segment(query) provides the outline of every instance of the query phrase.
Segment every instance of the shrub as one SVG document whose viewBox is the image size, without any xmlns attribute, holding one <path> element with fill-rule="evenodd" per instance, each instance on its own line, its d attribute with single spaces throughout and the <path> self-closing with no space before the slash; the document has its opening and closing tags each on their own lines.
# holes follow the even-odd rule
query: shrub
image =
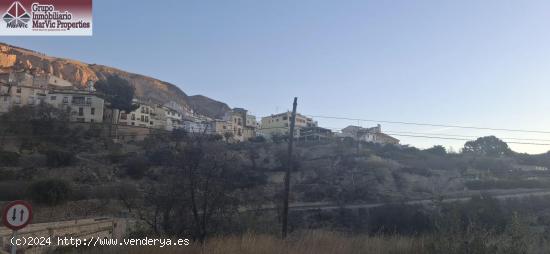
<svg viewBox="0 0 550 254">
<path fill-rule="evenodd" d="M 145 159 L 137 156 L 135 157 L 130 158 L 126 161 L 124 166 L 126 175 L 134 179 L 140 179 L 144 177 L 147 172 L 149 168 L 149 162 Z"/>
<path fill-rule="evenodd" d="M 172 150 L 168 148 L 161 148 L 153 151 L 147 154 L 147 156 L 149 160 L 152 165 L 159 166 L 168 165 L 173 162 L 175 156 Z"/>
<path fill-rule="evenodd" d="M 108 157 L 108 160 L 112 163 L 119 163 L 123 162 L 127 155 L 123 153 L 121 149 L 115 148 L 111 150 L 107 157 Z"/>
<path fill-rule="evenodd" d="M 396 234 L 394 233 L 403 234 L 416 234 L 429 232 L 433 230 L 434 226 L 434 222 L 429 214 L 422 210 L 421 206 L 407 205 L 387 205 L 371 209 L 371 215 L 369 219 L 369 224 L 371 228 L 371 232 L 373 233 Z"/>
<path fill-rule="evenodd" d="M 84 135 L 83 135 L 86 139 L 90 139 L 97 138 L 101 137 L 102 131 L 103 131 L 101 127 L 99 126 L 92 125 L 91 127 L 84 131 Z"/>
<path fill-rule="evenodd" d="M 33 183 L 31 185 L 29 188 L 29 197 L 35 202 L 39 204 L 43 204 L 53 206 L 65 203 L 69 198 L 72 192 L 70 185 L 66 181 L 57 179 L 48 179 L 44 180 L 40 180 Z"/>
<path fill-rule="evenodd" d="M 249 139 L 250 142 L 259 143 L 263 143 L 267 142 L 266 138 L 262 136 L 255 136 L 257 137 L 253 137 Z"/>
<path fill-rule="evenodd" d="M 0 181 L 12 180 L 16 178 L 16 175 L 14 171 L 9 170 L 0 168 Z"/>
<path fill-rule="evenodd" d="M 70 166 L 75 160 L 75 154 L 73 151 L 69 151 L 60 149 L 49 149 L 51 150 L 47 150 L 43 153 L 46 155 L 46 162 L 47 166 L 52 167 L 59 167 Z"/>
<path fill-rule="evenodd" d="M 25 194 L 26 186 L 25 182 L 15 181 L 9 181 L 7 182 L 1 182 L 0 185 L 0 201 L 8 201 L 21 199 L 23 198 Z"/>
<path fill-rule="evenodd" d="M 17 166 L 18 164 L 20 155 L 18 153 L 6 151 L 0 151 L 0 166 Z"/>
<path fill-rule="evenodd" d="M 47 165 L 47 158 L 45 154 L 37 153 L 34 153 L 30 154 L 22 154 L 19 159 L 19 164 L 18 166 L 22 168 L 34 168 L 43 167 Z"/>
</svg>

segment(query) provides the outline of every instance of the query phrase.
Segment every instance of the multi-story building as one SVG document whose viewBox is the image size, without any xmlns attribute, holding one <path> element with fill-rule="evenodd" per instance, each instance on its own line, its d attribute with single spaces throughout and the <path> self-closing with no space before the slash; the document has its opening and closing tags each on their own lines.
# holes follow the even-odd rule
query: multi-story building
<svg viewBox="0 0 550 254">
<path fill-rule="evenodd" d="M 253 127 L 257 130 L 261 128 L 260 124 L 257 120 L 256 116 L 252 115 L 247 115 L 246 120 L 246 126 Z"/>
<path fill-rule="evenodd" d="M 61 109 L 69 109 L 71 121 L 82 122 L 102 122 L 103 118 L 103 110 L 104 100 L 96 95 L 93 91 L 81 90 L 75 89 L 70 82 L 61 79 L 50 75 L 34 76 L 25 72 L 12 72 L 8 73 L 0 74 L 0 113 L 9 111 L 14 106 L 37 105 L 42 103 L 46 103 Z"/>
<path fill-rule="evenodd" d="M 38 75 L 34 76 L 34 83 L 36 84 L 48 86 L 52 86 L 62 88 L 69 88 L 73 87 L 73 84 L 68 81 L 52 75 L 48 74 L 44 75 Z"/>
<path fill-rule="evenodd" d="M 226 121 L 227 120 L 214 119 L 216 120 L 211 120 L 209 123 L 209 130 L 206 134 L 213 134 L 220 135 L 225 137 L 226 135 L 230 134 L 234 136 L 233 126 L 232 122 Z"/>
<path fill-rule="evenodd" d="M 227 122 L 225 125 L 220 125 L 218 126 L 229 128 L 231 133 L 233 134 L 233 139 L 240 142 L 245 141 L 256 136 L 257 124 L 255 120 L 255 116 L 249 115 L 247 110 L 242 108 L 234 108 L 224 116 L 223 120 Z M 215 130 L 225 132 L 225 130 L 215 129 Z"/>
<path fill-rule="evenodd" d="M 45 101 L 48 91 L 47 89 L 38 87 L 16 84 L 12 84 L 0 83 L 0 113 L 4 113 L 9 111 L 13 106 L 37 105 Z"/>
<path fill-rule="evenodd" d="M 157 104 L 153 106 L 153 112 L 150 112 L 150 116 L 151 120 L 153 123 L 153 127 L 159 129 L 165 130 L 167 129 L 167 125 L 166 108 L 161 105 Z"/>
<path fill-rule="evenodd" d="M 341 137 L 345 137 L 352 138 L 359 141 L 363 141 L 376 143 L 387 144 L 399 144 L 399 140 L 388 135 L 382 132 L 381 125 L 378 124 L 376 127 L 366 128 L 358 126 L 354 126 L 350 125 L 343 129 L 342 130 Z"/>
<path fill-rule="evenodd" d="M 299 140 L 308 141 L 319 141 L 329 139 L 333 137 L 333 132 L 329 129 L 316 126 L 312 127 L 302 127 L 297 129 L 298 133 L 298 136 Z"/>
<path fill-rule="evenodd" d="M 143 127 L 150 128 L 155 128 L 155 124 L 154 117 L 156 116 L 155 112 L 156 106 L 134 98 L 133 103 L 138 107 L 134 111 L 128 112 L 123 111 L 119 113 L 119 117 L 118 124 L 123 125 Z"/>
<path fill-rule="evenodd" d="M 166 126 L 165 130 L 171 131 L 175 129 L 179 129 L 184 127 L 183 122 L 184 108 L 180 105 L 174 102 L 170 102 L 162 106 L 163 107 L 165 112 Z"/>
<path fill-rule="evenodd" d="M 190 116 L 184 115 L 182 121 L 184 130 L 189 133 L 196 133 L 209 134 L 212 130 L 210 129 L 211 125 L 208 120 L 197 115 L 192 115 Z"/>
<path fill-rule="evenodd" d="M 290 130 L 291 112 L 287 112 L 283 113 L 277 114 L 271 116 L 263 117 L 261 121 L 261 128 L 260 130 L 263 136 L 282 135 L 287 135 Z M 317 122 L 312 119 L 301 114 L 297 113 L 296 115 L 295 128 L 297 130 L 301 128 L 312 127 L 317 127 Z M 295 131 L 295 137 L 299 137 L 300 133 L 299 131 Z"/>
<path fill-rule="evenodd" d="M 45 102 L 57 108 L 66 109 L 70 112 L 70 120 L 76 122 L 92 122 L 100 123 L 103 121 L 104 107 L 104 99 L 99 97 L 93 92 L 85 90 L 67 89 L 51 89 L 48 94 Z"/>
</svg>

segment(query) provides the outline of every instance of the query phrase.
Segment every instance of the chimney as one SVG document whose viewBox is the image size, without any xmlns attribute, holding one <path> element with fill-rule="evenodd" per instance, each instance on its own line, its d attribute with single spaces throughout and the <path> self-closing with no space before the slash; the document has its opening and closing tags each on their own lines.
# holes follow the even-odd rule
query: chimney
<svg viewBox="0 0 550 254">
<path fill-rule="evenodd" d="M 87 88 L 89 92 L 94 92 L 96 91 L 95 86 L 95 84 L 93 80 L 89 80 L 87 83 Z"/>
</svg>

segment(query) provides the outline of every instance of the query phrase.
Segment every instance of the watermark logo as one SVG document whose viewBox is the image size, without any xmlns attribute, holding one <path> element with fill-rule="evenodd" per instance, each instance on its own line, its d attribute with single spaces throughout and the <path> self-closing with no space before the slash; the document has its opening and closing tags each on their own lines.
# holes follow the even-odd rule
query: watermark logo
<svg viewBox="0 0 550 254">
<path fill-rule="evenodd" d="M 0 0 L 0 13 L 4 22 L 0 21 L 0 36 L 21 36 L 31 36 L 35 35 L 44 36 L 52 35 L 73 36 L 92 36 L 92 0 L 18 0 L 14 1 L 4 0 Z"/>
<path fill-rule="evenodd" d="M 16 1 L 8 8 L 7 12 L 3 15 L 3 19 L 6 23 L 6 27 L 9 28 L 28 28 L 28 24 L 27 24 L 30 20 L 30 16 L 29 14 L 20 2 Z"/>
</svg>

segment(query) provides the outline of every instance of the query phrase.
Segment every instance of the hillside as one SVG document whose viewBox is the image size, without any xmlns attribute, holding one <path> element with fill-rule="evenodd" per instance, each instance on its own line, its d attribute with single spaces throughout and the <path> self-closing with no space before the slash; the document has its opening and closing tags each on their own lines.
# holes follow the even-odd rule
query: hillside
<svg viewBox="0 0 550 254">
<path fill-rule="evenodd" d="M 24 70 L 29 71 L 34 74 L 50 74 L 62 78 L 71 82 L 77 86 L 85 87 L 89 80 L 105 79 L 108 75 L 117 75 L 129 81 L 136 88 L 136 96 L 143 99 L 150 100 L 157 103 L 165 103 L 169 101 L 175 101 L 183 105 L 187 105 L 191 108 L 210 117 L 219 118 L 230 109 L 227 104 L 209 98 L 205 96 L 189 96 L 175 85 L 150 77 L 121 70 L 107 66 L 94 64 L 89 64 L 74 60 L 54 57 L 30 50 L 21 48 L 3 43 L 0 43 L 0 72 L 19 71 Z"/>
</svg>

